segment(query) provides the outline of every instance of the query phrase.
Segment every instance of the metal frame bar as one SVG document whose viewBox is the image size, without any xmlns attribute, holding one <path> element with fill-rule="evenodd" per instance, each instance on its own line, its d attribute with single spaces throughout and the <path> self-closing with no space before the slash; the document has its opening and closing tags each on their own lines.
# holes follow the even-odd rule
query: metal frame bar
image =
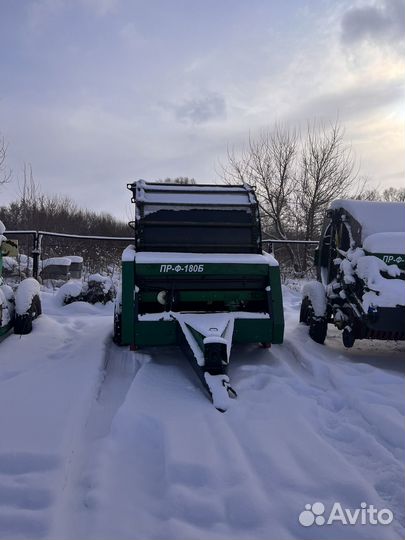
<svg viewBox="0 0 405 540">
<path fill-rule="evenodd" d="M 33 238 L 33 247 L 32 251 L 33 263 L 33 276 L 38 279 L 39 269 L 39 260 L 42 250 L 42 239 L 44 236 L 51 237 L 55 237 L 68 238 L 82 240 L 111 241 L 134 242 L 134 237 L 117 237 L 93 235 L 80 235 L 37 230 L 7 230 L 6 235 L 31 235 Z M 263 244 L 267 244 L 269 246 L 275 244 L 289 244 L 318 245 L 319 242 L 314 240 L 302 240 L 278 239 L 264 238 L 262 240 Z M 238 247 L 237 243 L 231 247 Z"/>
</svg>

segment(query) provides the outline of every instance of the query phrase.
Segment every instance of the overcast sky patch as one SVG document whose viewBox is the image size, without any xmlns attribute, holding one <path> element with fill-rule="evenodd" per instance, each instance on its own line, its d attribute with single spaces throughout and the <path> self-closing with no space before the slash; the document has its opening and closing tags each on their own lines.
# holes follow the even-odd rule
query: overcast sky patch
<svg viewBox="0 0 405 540">
<path fill-rule="evenodd" d="M 220 181 L 216 164 L 226 158 L 227 147 L 241 147 L 250 135 L 271 128 L 277 120 L 294 127 L 316 119 L 332 123 L 338 117 L 346 127 L 347 141 L 362 158 L 362 172 L 377 182 L 403 168 L 404 142 L 404 110 L 400 97 L 404 76 L 403 61 L 395 44 L 403 40 L 403 0 L 344 0 L 312 0 L 304 5 L 301 0 L 280 1 L 256 0 L 205 0 L 201 2 L 180 0 L 144 2 L 137 0 L 24 0 L 4 3 L 0 19 L 0 49 L 3 53 L 0 74 L 0 132 L 9 143 L 8 164 L 14 171 L 16 180 L 0 190 L 0 205 L 14 199 L 24 162 L 32 163 L 35 178 L 46 193 L 67 193 L 80 205 L 122 217 L 128 202 L 126 183 L 137 178 L 155 179 L 187 175 L 199 181 Z"/>
<path fill-rule="evenodd" d="M 361 85 L 353 85 L 335 92 L 326 93 L 315 97 L 307 102 L 300 108 L 294 111 L 294 116 L 304 118 L 333 118 L 334 113 L 341 121 L 347 122 L 377 111 L 384 108 L 388 108 L 394 104 L 401 104 L 403 98 L 405 86 L 403 78 L 386 81 L 376 81 Z"/>
<path fill-rule="evenodd" d="M 225 119 L 226 113 L 226 103 L 224 97 L 215 93 L 213 93 L 201 98 L 188 99 L 177 105 L 172 105 L 176 118 L 182 122 L 190 122 L 193 124 L 201 124 L 213 120 Z"/>
<path fill-rule="evenodd" d="M 405 4 L 403 0 L 384 0 L 381 2 L 352 8 L 344 14 L 342 19 L 341 38 L 343 43 L 349 45 L 367 40 L 367 41 L 377 43 L 386 43 L 396 48 L 400 45 L 404 45 L 405 35 Z"/>
</svg>

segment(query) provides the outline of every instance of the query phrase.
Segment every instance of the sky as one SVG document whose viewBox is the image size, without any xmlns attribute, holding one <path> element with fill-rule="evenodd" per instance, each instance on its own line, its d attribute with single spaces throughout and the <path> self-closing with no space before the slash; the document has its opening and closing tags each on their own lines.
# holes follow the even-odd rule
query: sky
<svg viewBox="0 0 405 540">
<path fill-rule="evenodd" d="M 205 182 L 218 182 L 228 148 L 242 149 L 248 138 L 279 123 L 304 129 L 307 122 L 334 122 L 337 117 L 345 130 L 345 140 L 353 149 L 361 174 L 369 179 L 370 187 L 403 187 L 405 175 L 405 117 L 404 100 L 405 2 L 401 0 L 177 0 L 0 0 L 0 133 L 8 145 L 7 164 L 13 171 L 13 181 L 0 189 L 0 205 L 17 198 L 25 163 L 31 163 L 35 179 L 44 193 L 68 195 L 81 206 L 110 213 L 127 221 L 131 215 L 130 195 L 125 184 L 139 178 L 154 180 L 185 175 Z"/>
</svg>

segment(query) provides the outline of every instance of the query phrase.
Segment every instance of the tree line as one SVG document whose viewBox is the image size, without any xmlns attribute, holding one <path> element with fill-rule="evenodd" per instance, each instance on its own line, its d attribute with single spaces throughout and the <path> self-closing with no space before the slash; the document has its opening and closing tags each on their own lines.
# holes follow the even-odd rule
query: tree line
<svg viewBox="0 0 405 540">
<path fill-rule="evenodd" d="M 31 166 L 24 164 L 23 179 L 21 184 L 19 198 L 5 206 L 0 206 L 0 217 L 8 230 L 39 230 L 80 235 L 117 236 L 132 236 L 127 223 L 118 220 L 108 213 L 92 211 L 80 208 L 71 198 L 58 195 L 50 195 L 42 193 L 38 184 L 34 179 Z M 111 265 L 118 265 L 123 247 L 122 243 L 110 243 L 99 241 L 95 242 L 88 240 L 75 240 L 60 238 L 44 237 L 42 243 L 42 258 L 46 258 L 70 255 L 79 255 L 83 257 L 87 269 L 92 272 L 99 271 L 109 271 Z M 23 251 L 29 253 L 31 249 L 31 237 L 19 237 L 18 239 Z"/>
</svg>

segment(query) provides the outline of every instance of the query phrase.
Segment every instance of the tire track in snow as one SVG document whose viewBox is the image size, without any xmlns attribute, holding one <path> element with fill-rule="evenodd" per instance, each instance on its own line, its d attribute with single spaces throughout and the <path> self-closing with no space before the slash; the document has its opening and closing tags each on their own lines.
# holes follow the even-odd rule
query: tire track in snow
<svg viewBox="0 0 405 540">
<path fill-rule="evenodd" d="M 402 435 L 404 410 L 400 411 L 396 408 L 391 412 L 398 418 L 397 425 L 393 424 L 383 432 L 380 431 L 381 421 L 376 424 L 372 417 L 371 399 L 377 399 L 378 408 L 382 408 L 377 398 L 380 392 L 386 393 L 389 387 L 382 384 L 376 387 L 373 383 L 368 393 L 363 395 L 360 387 L 347 386 L 348 373 L 356 380 L 359 376 L 363 381 L 382 368 L 358 363 L 351 363 L 349 350 L 344 355 L 328 348 L 314 343 L 307 337 L 306 347 L 298 347 L 295 340 L 284 343 L 299 365 L 306 364 L 313 375 L 313 384 L 322 391 L 317 402 L 324 413 L 320 418 L 320 426 L 324 437 L 328 439 L 333 446 L 338 448 L 342 455 L 360 471 L 366 480 L 377 470 L 381 472 L 381 479 L 374 484 L 375 491 L 393 512 L 401 526 L 405 527 L 404 498 L 404 490 L 398 490 L 398 478 L 403 476 L 405 449 Z M 387 376 L 394 381 L 402 377 L 388 372 Z M 358 445 L 360 441 L 364 451 L 359 452 Z M 310 368 L 316 363 L 316 369 Z M 387 437 L 389 431 L 394 432 Z"/>
<path fill-rule="evenodd" d="M 136 354 L 128 350 L 120 348 L 113 343 L 111 335 L 106 338 L 105 344 L 104 357 L 101 362 L 101 369 L 97 385 L 92 391 L 93 395 L 82 426 L 71 448 L 71 455 L 65 471 L 65 483 L 62 496 L 54 520 L 54 525 L 51 537 L 63 538 L 76 537 L 68 533 L 72 528 L 72 514 L 81 517 L 92 510 L 96 504 L 93 493 L 99 482 L 98 455 L 103 438 L 108 435 L 115 415 L 124 401 L 128 391 L 138 371 L 144 362 L 148 361 L 149 357 L 143 354 Z"/>
<path fill-rule="evenodd" d="M 105 436 L 109 431 L 113 419 L 117 411 L 124 401 L 128 391 L 132 383 L 143 363 L 149 359 L 147 355 L 140 353 L 135 353 L 129 350 L 118 347 L 109 338 L 106 348 L 103 373 L 97 393 L 86 422 L 86 437 L 89 441 Z"/>
<path fill-rule="evenodd" d="M 346 425 L 357 427 L 359 417 L 346 407 L 347 396 L 323 359 L 302 354 L 302 349 L 287 340 L 286 345 L 262 352 L 248 347 L 235 350 L 235 358 L 230 370 L 231 379 L 239 393 L 239 398 L 226 414 L 219 414 L 207 400 L 189 365 L 177 349 L 151 350 L 154 362 L 149 362 L 149 356 L 120 349 L 110 343 L 105 354 L 105 375 L 88 415 L 83 446 L 71 478 L 71 495 L 79 498 L 70 502 L 69 520 L 54 537 L 125 537 L 125 525 L 131 524 L 132 537 L 200 538 L 269 538 L 269 522 L 275 527 L 274 537 L 293 538 L 299 534 L 292 517 L 282 518 L 286 508 L 299 509 L 317 486 L 314 470 L 317 458 L 308 439 L 319 437 L 320 450 L 332 467 L 334 456 L 339 456 L 339 466 L 355 477 L 349 479 L 354 485 L 358 470 L 364 479 L 354 496 L 358 497 L 368 487 L 367 470 L 358 459 L 349 453 L 351 441 L 339 441 L 333 434 L 333 424 L 338 427 L 344 415 Z M 343 477 L 330 486 L 332 493 L 345 493 L 346 481 Z M 319 473 L 334 480 L 333 475 L 324 464 Z M 317 416 L 312 425 L 307 410 L 313 410 Z M 291 499 L 292 488 L 297 490 L 298 503 Z M 288 400 L 295 398 L 296 409 L 288 407 Z M 282 408 L 278 419 L 272 405 Z M 368 435 L 370 426 L 359 427 Z M 272 485 L 278 486 L 277 494 L 272 493 Z M 384 499 L 381 487 L 377 492 Z M 111 438 L 111 425 L 115 429 Z"/>
<path fill-rule="evenodd" d="M 10 335 L 1 346 L 1 378 L 3 382 L 0 394 L 1 407 L 0 422 L 2 435 L 0 441 L 0 537 L 5 538 L 40 538 L 52 537 L 50 532 L 58 512 L 59 502 L 64 496 L 64 488 L 76 445 L 76 434 L 99 373 L 99 362 L 103 345 L 100 338 L 112 324 L 104 318 L 98 319 L 96 325 L 84 317 L 66 315 L 61 311 L 57 317 L 51 317 L 45 313 L 34 322 L 34 331 L 28 336 Z"/>
</svg>

